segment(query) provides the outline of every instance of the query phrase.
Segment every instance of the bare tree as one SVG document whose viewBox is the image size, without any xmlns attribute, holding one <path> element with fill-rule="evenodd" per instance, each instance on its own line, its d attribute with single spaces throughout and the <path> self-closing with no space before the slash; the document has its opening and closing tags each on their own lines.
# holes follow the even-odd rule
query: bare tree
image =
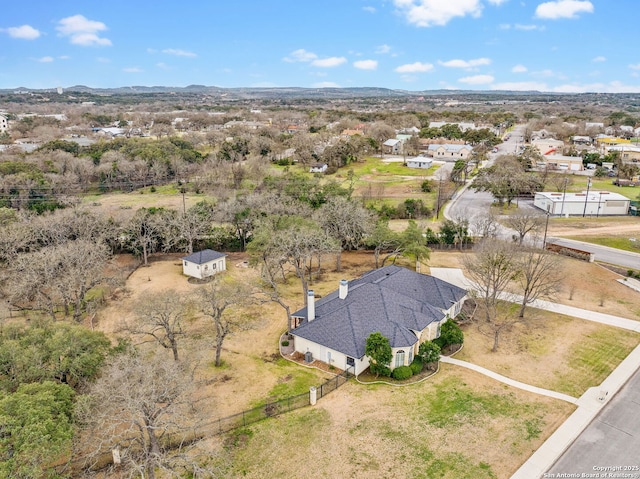
<svg viewBox="0 0 640 479">
<path fill-rule="evenodd" d="M 255 301 L 254 292 L 247 285 L 230 281 L 225 278 L 214 277 L 211 283 L 202 288 L 198 292 L 197 302 L 201 312 L 210 320 L 214 331 L 215 367 L 221 366 L 221 354 L 223 345 L 228 336 L 237 332 L 254 328 L 258 318 L 248 315 L 237 307 L 241 305 L 247 306 Z"/>
<path fill-rule="evenodd" d="M 312 263 L 314 259 L 318 259 L 318 270 L 320 266 L 320 258 L 327 254 L 336 254 L 341 250 L 338 242 L 332 238 L 313 221 L 296 216 L 274 217 L 272 222 L 263 221 L 254 236 L 251 246 L 252 253 L 266 258 L 272 264 L 276 264 L 281 266 L 290 265 L 293 269 L 295 274 L 300 280 L 303 296 L 306 302 L 308 286 L 312 273 Z"/>
<path fill-rule="evenodd" d="M 488 213 L 474 216 L 471 221 L 471 226 L 474 234 L 481 238 L 496 238 L 500 227 L 497 216 L 493 212 L 489 211 Z"/>
<path fill-rule="evenodd" d="M 389 258 L 397 256 L 402 253 L 401 240 L 401 236 L 390 229 L 387 221 L 379 220 L 365 240 L 367 245 L 374 248 L 375 267 L 378 268 L 385 265 L 385 263 Z M 380 262 L 380 257 L 384 252 L 385 255 Z"/>
<path fill-rule="evenodd" d="M 123 323 L 122 329 L 134 334 L 139 334 L 150 337 L 164 348 L 171 350 L 175 361 L 179 360 L 178 346 L 179 338 L 184 337 L 186 333 L 183 326 L 188 310 L 188 304 L 177 292 L 169 290 L 147 296 L 136 305 L 135 311 L 136 319 Z"/>
<path fill-rule="evenodd" d="M 73 319 L 79 320 L 84 309 L 84 303 L 87 292 L 102 281 L 104 268 L 110 256 L 110 252 L 104 244 L 98 244 L 85 240 L 77 240 L 49 247 L 30 253 L 23 253 L 17 256 L 11 264 L 9 270 L 10 281 L 6 282 L 6 291 L 12 304 L 24 307 L 33 307 L 47 311 L 55 321 L 55 311 L 57 306 L 64 306 L 65 316 L 73 309 Z"/>
<path fill-rule="evenodd" d="M 160 234 L 164 227 L 164 223 L 158 210 L 144 208 L 140 208 L 125 226 L 120 238 L 123 243 L 142 257 L 144 265 L 148 265 L 148 255 L 155 252 L 160 243 Z"/>
<path fill-rule="evenodd" d="M 363 243 L 365 238 L 372 230 L 374 226 L 373 216 L 370 211 L 361 206 L 354 201 L 350 201 L 343 197 L 331 197 L 322 207 L 318 209 L 315 216 L 317 221 L 327 234 L 339 242 L 341 247 L 336 257 L 336 267 L 337 271 L 341 271 L 341 252 L 344 250 L 353 250 L 359 248 Z"/>
<path fill-rule="evenodd" d="M 494 339 L 493 351 L 497 351 L 499 340 L 499 335 L 505 328 L 510 316 L 506 314 L 501 314 L 500 306 L 501 302 L 500 298 L 504 298 L 509 283 L 517 278 L 519 273 L 515 246 L 511 243 L 500 241 L 485 241 L 476 248 L 473 254 L 464 257 L 463 262 L 466 273 L 473 282 L 477 294 L 485 313 L 484 326 L 492 331 Z"/>
<path fill-rule="evenodd" d="M 539 231 L 544 223 L 544 217 L 532 212 L 522 211 L 518 211 L 518 212 L 507 217 L 505 224 L 510 228 L 516 231 L 518 235 L 518 244 L 522 246 L 525 236 L 529 233 L 534 232 L 534 233 Z"/>
<path fill-rule="evenodd" d="M 194 376 L 194 370 L 187 362 L 165 361 L 160 358 L 131 351 L 112 358 L 77 409 L 78 421 L 82 429 L 79 435 L 78 455 L 83 461 L 86 468 L 91 469 L 101 462 L 105 456 L 117 451 L 121 464 L 110 466 L 109 474 L 122 469 L 129 474 L 154 479 L 159 471 L 174 478 L 186 472 L 200 472 L 205 462 L 204 458 L 193 457 L 187 460 L 198 436 L 197 431 L 204 422 L 203 409 L 198 403 L 202 400 Z"/>
<path fill-rule="evenodd" d="M 519 313 L 519 318 L 524 318 L 526 306 L 537 299 L 541 298 L 546 299 L 551 298 L 558 292 L 562 278 L 559 257 L 554 254 L 534 248 L 525 248 L 520 251 L 517 258 L 518 268 L 520 273 L 518 276 L 518 282 L 521 288 L 523 298 Z"/>
</svg>

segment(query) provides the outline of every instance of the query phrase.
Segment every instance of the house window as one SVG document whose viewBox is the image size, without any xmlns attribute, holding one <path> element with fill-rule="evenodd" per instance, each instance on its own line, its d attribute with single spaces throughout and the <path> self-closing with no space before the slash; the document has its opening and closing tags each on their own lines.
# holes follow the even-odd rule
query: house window
<svg viewBox="0 0 640 479">
<path fill-rule="evenodd" d="M 184 267 L 187 267 L 187 263 L 188 262 L 184 261 Z"/>
<path fill-rule="evenodd" d="M 408 358 L 408 362 L 410 365 L 413 361 L 413 349 L 410 349 L 409 352 Z"/>
<path fill-rule="evenodd" d="M 348 367 L 354 367 L 355 365 L 355 359 L 351 357 L 347 357 L 346 359 L 346 363 Z"/>
<path fill-rule="evenodd" d="M 214 263 L 213 262 L 212 269 L 216 270 L 217 269 L 217 265 L 218 264 Z"/>
<path fill-rule="evenodd" d="M 402 350 L 401 350 L 396 353 L 396 357 L 395 366 L 396 368 L 404 365 L 405 356 L 405 352 Z"/>
</svg>

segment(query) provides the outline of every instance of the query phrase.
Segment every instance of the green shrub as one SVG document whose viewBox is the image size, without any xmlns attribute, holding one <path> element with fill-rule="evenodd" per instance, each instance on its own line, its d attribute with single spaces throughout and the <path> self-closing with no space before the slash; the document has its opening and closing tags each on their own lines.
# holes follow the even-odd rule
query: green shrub
<svg viewBox="0 0 640 479">
<path fill-rule="evenodd" d="M 402 380 L 410 378 L 413 374 L 412 368 L 409 366 L 402 366 L 395 368 L 392 373 L 392 377 L 397 380 Z"/>
<path fill-rule="evenodd" d="M 289 344 L 290 344 L 288 340 L 285 340 L 281 342 L 281 345 L 284 347 L 289 346 Z"/>
<path fill-rule="evenodd" d="M 433 341 L 436 344 L 442 349 L 454 344 L 463 344 L 464 340 L 464 335 L 461 329 L 454 321 L 450 319 L 444 323 L 441 327 L 440 336 Z"/>
<path fill-rule="evenodd" d="M 413 361 L 410 365 L 413 375 L 417 375 L 418 374 L 422 371 L 423 367 L 423 363 L 422 359 L 418 356 L 416 356 Z"/>
</svg>

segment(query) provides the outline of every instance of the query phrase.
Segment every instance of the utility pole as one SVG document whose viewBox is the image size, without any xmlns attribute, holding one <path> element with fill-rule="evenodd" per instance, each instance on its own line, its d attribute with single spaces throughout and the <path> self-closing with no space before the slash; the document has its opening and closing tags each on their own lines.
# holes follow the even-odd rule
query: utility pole
<svg viewBox="0 0 640 479">
<path fill-rule="evenodd" d="M 549 220 L 550 214 L 550 205 L 547 206 L 546 217 L 545 228 L 543 240 L 543 244 L 542 246 L 543 250 L 546 249 L 546 242 L 548 227 Z"/>
<path fill-rule="evenodd" d="M 585 198 L 585 203 L 582 217 L 584 218 L 586 214 L 589 191 L 591 186 L 591 178 L 589 178 L 588 181 L 587 190 Z"/>
<path fill-rule="evenodd" d="M 565 176 L 564 181 L 563 194 L 562 199 L 560 217 L 564 216 L 563 215 L 564 205 L 565 201 L 567 184 L 568 182 L 568 178 L 566 177 Z"/>
</svg>

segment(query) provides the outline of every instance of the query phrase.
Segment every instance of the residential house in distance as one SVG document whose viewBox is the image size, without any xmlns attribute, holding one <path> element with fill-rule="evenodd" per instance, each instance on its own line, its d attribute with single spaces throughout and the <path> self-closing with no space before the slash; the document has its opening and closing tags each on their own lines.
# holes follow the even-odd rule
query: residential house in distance
<svg viewBox="0 0 640 479">
<path fill-rule="evenodd" d="M 383 144 L 383 152 L 389 154 L 401 154 L 402 150 L 402 141 L 397 139 L 387 139 Z"/>
<path fill-rule="evenodd" d="M 570 156 L 551 154 L 546 155 L 542 155 L 542 160 L 537 162 L 536 167 L 541 168 L 546 168 L 550 170 L 565 171 L 583 171 L 584 166 L 582 157 L 576 156 Z"/>
<path fill-rule="evenodd" d="M 465 160 L 471 155 L 472 149 L 471 145 L 461 144 L 433 144 L 428 146 L 428 154 L 434 158 L 445 161 L 455 161 L 459 159 Z"/>
<path fill-rule="evenodd" d="M 369 271 L 357 279 L 340 281 L 339 289 L 316 301 L 312 290 L 308 292 L 307 306 L 292 314 L 294 328 L 290 333 L 293 338 L 295 351 L 304 355 L 308 362 L 318 360 L 343 370 L 350 369 L 356 376 L 369 367 L 369 359 L 365 354 L 366 340 L 371 333 L 379 332 L 389 340 L 394 358 L 389 365 L 391 369 L 411 363 L 422 342 L 438 338 L 442 324 L 458 315 L 467 296 L 466 290 L 432 276 L 424 275 L 392 264 L 376 270 Z"/>
<path fill-rule="evenodd" d="M 414 158 L 410 158 L 406 160 L 406 166 L 410 168 L 429 169 L 433 164 L 433 159 L 422 156 L 419 156 Z"/>
<path fill-rule="evenodd" d="M 620 158 L 623 163 L 633 163 L 635 164 L 640 163 L 640 147 L 638 146 L 627 144 L 619 144 L 607 147 L 606 150 L 608 153 L 613 152 L 619 152 Z"/>
<path fill-rule="evenodd" d="M 201 251 L 193 253 L 187 256 L 182 258 L 183 268 L 183 274 L 199 279 L 204 279 L 226 270 L 226 254 L 209 249 L 206 249 Z"/>
<path fill-rule="evenodd" d="M 538 138 L 538 139 L 531 141 L 531 145 L 539 150 L 542 155 L 548 155 L 552 153 L 561 154 L 563 153 L 564 146 L 564 142 L 562 140 L 558 140 L 551 138 Z"/>
</svg>

